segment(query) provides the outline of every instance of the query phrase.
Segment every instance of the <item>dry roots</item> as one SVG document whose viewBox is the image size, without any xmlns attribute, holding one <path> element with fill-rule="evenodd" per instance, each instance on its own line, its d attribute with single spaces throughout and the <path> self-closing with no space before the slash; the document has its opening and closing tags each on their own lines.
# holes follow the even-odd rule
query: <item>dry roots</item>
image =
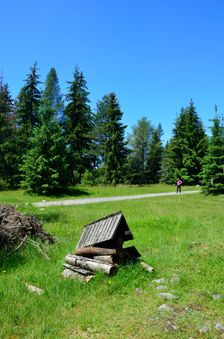
<svg viewBox="0 0 224 339">
<path fill-rule="evenodd" d="M 42 241 L 51 243 L 55 243 L 55 238 L 51 235 L 45 232 L 42 227 L 42 224 L 38 223 L 34 216 L 27 216 L 23 215 L 17 211 L 14 206 L 10 205 L 0 205 L 0 250 L 7 252 L 13 252 L 22 246 L 25 242 L 28 237 L 34 238 L 38 238 Z"/>
</svg>

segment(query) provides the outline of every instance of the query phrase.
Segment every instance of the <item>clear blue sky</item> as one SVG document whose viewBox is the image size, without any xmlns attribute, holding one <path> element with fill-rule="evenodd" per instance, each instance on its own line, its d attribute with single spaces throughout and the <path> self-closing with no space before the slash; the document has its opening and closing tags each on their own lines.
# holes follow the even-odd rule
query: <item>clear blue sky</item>
<svg viewBox="0 0 224 339">
<path fill-rule="evenodd" d="M 223 113 L 224 106 L 224 0 L 6 0 L 0 0 L 1 19 L 0 24 L 1 49 L 0 54 L 0 66 L 4 79 L 8 84 L 13 97 L 17 96 L 34 61 L 38 62 L 42 82 L 52 66 L 57 70 L 62 93 L 66 93 L 67 81 L 71 80 L 75 65 L 79 66 L 85 76 L 90 94 L 91 106 L 94 109 L 98 100 L 111 91 L 117 94 L 123 113 L 123 122 L 128 125 L 127 131 L 131 133 L 131 127 L 136 124 L 137 120 L 145 116 L 156 126 L 160 121 L 164 130 L 164 141 L 170 138 L 175 118 L 182 107 L 186 107 L 192 98 L 205 127 L 210 125 L 209 119 L 214 116 L 214 104 L 218 106 L 219 112 Z"/>
</svg>

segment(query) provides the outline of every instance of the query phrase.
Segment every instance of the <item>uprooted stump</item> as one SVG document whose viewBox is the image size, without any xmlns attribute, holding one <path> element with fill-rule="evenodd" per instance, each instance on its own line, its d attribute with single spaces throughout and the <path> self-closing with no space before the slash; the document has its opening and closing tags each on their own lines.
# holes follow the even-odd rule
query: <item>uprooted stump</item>
<svg viewBox="0 0 224 339">
<path fill-rule="evenodd" d="M 14 252 L 20 248 L 26 241 L 29 238 L 39 239 L 44 242 L 53 243 L 55 242 L 55 238 L 43 230 L 43 224 L 39 223 L 34 216 L 28 216 L 24 215 L 17 211 L 15 207 L 11 205 L 0 205 L 0 250 L 6 253 L 10 254 Z"/>
</svg>

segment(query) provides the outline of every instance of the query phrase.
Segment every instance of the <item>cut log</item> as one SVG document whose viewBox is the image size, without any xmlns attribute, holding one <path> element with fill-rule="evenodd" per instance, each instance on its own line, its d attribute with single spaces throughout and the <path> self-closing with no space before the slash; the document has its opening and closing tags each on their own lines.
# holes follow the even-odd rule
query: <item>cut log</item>
<svg viewBox="0 0 224 339">
<path fill-rule="evenodd" d="M 71 270 L 75 272 L 77 272 L 85 276 L 92 275 L 92 272 L 88 270 L 81 268 L 80 267 L 67 264 L 63 264 L 64 267 Z"/>
<path fill-rule="evenodd" d="M 72 254 L 70 254 L 65 257 L 66 264 L 67 263 L 74 266 L 78 266 L 87 270 L 94 271 L 101 271 L 110 275 L 116 273 L 117 269 L 116 265 L 105 263 L 99 261 L 84 257 Z"/>
<path fill-rule="evenodd" d="M 140 263 L 142 267 L 146 270 L 151 273 L 154 269 L 153 267 L 141 261 Z"/>
<path fill-rule="evenodd" d="M 62 276 L 65 278 L 79 279 L 79 280 L 88 282 L 89 281 L 93 278 L 93 275 L 85 276 L 77 272 L 75 272 L 67 268 L 66 267 L 62 273 Z"/>
<path fill-rule="evenodd" d="M 75 253 L 76 255 L 85 256 L 94 256 L 111 255 L 117 255 L 119 251 L 118 249 L 105 248 L 97 247 L 85 247 L 81 248 L 77 248 Z"/>
<path fill-rule="evenodd" d="M 111 264 L 112 264 L 114 263 L 113 258 L 111 255 L 103 255 L 101 256 L 93 256 L 93 259 L 96 260 Z"/>
</svg>

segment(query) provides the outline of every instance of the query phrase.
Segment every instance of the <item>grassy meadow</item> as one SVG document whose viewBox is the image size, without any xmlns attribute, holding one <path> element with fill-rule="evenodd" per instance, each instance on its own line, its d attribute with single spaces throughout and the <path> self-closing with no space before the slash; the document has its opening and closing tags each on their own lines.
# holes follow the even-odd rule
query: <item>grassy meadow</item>
<svg viewBox="0 0 224 339">
<path fill-rule="evenodd" d="M 223 338 L 223 332 L 217 324 L 224 324 L 224 223 L 223 212 L 224 196 L 211 197 L 200 194 L 172 196 L 84 205 L 38 208 L 32 206 L 31 202 L 43 200 L 55 200 L 57 197 L 29 197 L 21 191 L 0 192 L 0 203 L 14 203 L 21 212 L 34 215 L 44 223 L 44 228 L 58 239 L 57 243 L 43 248 L 49 257 L 49 261 L 36 249 L 28 245 L 7 259 L 1 260 L 0 267 L 0 338 L 12 339 L 33 338 L 131 338 Z M 148 273 L 138 264 L 120 267 L 116 275 L 110 277 L 100 273 L 88 283 L 61 278 L 65 254 L 73 252 L 85 224 L 121 209 L 135 238 L 126 245 L 135 245 L 141 254 L 142 260 L 154 267 L 154 273 Z M 173 191 L 175 186 L 155 185 L 148 187 L 118 187 L 110 188 L 100 187 L 94 188 L 78 187 L 67 196 L 70 197 L 85 197 L 123 195 Z M 26 283 L 30 283 L 45 290 L 41 296 L 27 291 Z M 170 292 L 179 298 L 171 300 L 164 300 L 157 294 L 162 292 Z M 165 303 L 171 308 L 167 311 L 161 311 L 157 309 Z M 167 282 L 158 284 L 152 280 L 166 278 Z M 161 285 L 167 286 L 163 291 L 156 288 Z"/>
</svg>

